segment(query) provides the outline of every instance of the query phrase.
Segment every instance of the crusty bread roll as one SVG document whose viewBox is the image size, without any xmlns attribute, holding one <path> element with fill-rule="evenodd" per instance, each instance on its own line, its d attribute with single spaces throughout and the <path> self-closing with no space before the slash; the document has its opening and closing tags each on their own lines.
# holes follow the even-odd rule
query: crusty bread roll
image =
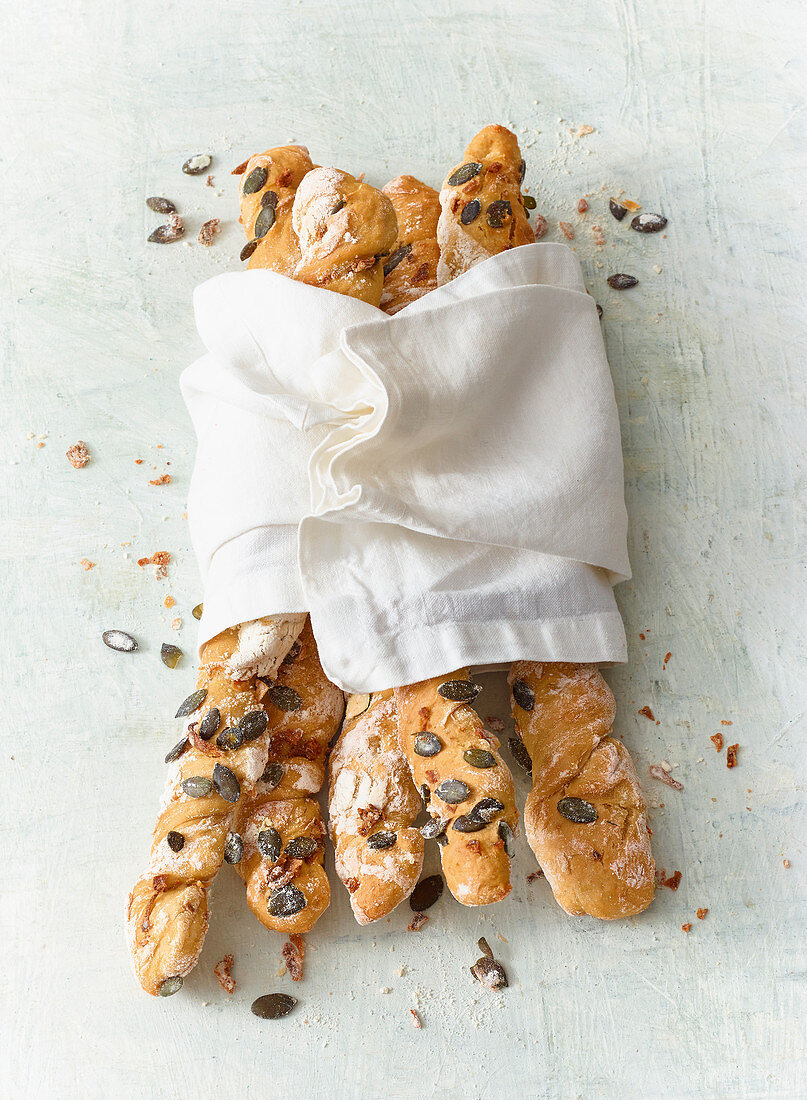
<svg viewBox="0 0 807 1100">
<path fill-rule="evenodd" d="M 239 186 L 242 224 L 249 240 L 241 255 L 248 255 L 248 268 L 269 268 L 292 278 L 300 259 L 300 249 L 292 222 L 292 208 L 296 191 L 302 180 L 314 167 L 307 149 L 302 146 L 291 145 L 273 149 L 250 158 L 240 179 Z"/>
<path fill-rule="evenodd" d="M 382 190 L 393 205 L 397 221 L 397 236 L 390 254 L 384 262 L 384 285 L 380 308 L 391 315 L 435 288 L 437 284 L 437 267 L 440 255 L 437 240 L 437 225 L 440 212 L 439 193 L 411 175 L 401 175 L 389 182 Z"/>
</svg>

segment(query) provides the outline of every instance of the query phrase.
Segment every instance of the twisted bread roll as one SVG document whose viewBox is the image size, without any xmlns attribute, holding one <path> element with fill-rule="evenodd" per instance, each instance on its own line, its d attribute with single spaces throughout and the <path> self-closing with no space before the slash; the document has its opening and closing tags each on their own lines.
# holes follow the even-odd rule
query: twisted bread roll
<svg viewBox="0 0 807 1100">
<path fill-rule="evenodd" d="M 418 881 L 422 867 L 424 844 L 422 834 L 412 826 L 422 807 L 421 799 L 413 785 L 407 761 L 399 746 L 396 710 L 392 690 L 371 695 L 354 695 L 349 697 L 344 727 L 331 753 L 329 767 L 329 813 L 331 834 L 335 849 L 337 873 L 349 890 L 352 909 L 358 923 L 364 925 L 388 914 L 411 893 Z"/>
<path fill-rule="evenodd" d="M 437 241 L 437 225 L 440 212 L 439 192 L 409 175 L 402 175 L 389 182 L 382 190 L 391 201 L 397 219 L 398 231 L 392 252 L 384 264 L 384 285 L 380 308 L 391 315 L 435 288 L 437 284 L 437 269 L 440 253 Z"/>
<path fill-rule="evenodd" d="M 292 222 L 292 208 L 296 191 L 304 176 L 312 170 L 313 166 L 307 148 L 300 146 L 293 145 L 277 148 L 252 156 L 247 163 L 239 185 L 242 224 L 249 239 L 241 256 L 249 256 L 248 268 L 269 268 L 292 278 L 300 258 L 300 249 Z"/>
<path fill-rule="evenodd" d="M 415 784 L 429 796 L 425 800 L 432 820 L 425 828 L 427 836 L 440 840 L 443 871 L 450 891 L 459 902 L 472 907 L 502 900 L 510 891 L 510 866 L 511 844 L 518 820 L 511 773 L 498 752 L 499 740 L 487 730 L 469 703 L 477 693 L 466 668 L 456 673 L 394 690 L 398 710 L 400 747 L 409 762 Z"/>
<path fill-rule="evenodd" d="M 622 744 L 610 737 L 616 711 L 613 695 L 595 665 L 516 662 L 510 672 L 513 716 L 533 764 L 533 787 L 524 809 L 526 835 L 560 906 L 568 913 L 610 919 L 636 914 L 646 909 L 654 897 L 655 875 L 643 797 L 630 756 Z"/>
<path fill-rule="evenodd" d="M 440 253 L 438 284 L 443 285 L 479 262 L 507 249 L 534 241 L 534 234 L 528 222 L 521 191 L 525 167 L 515 134 L 500 125 L 489 125 L 476 135 L 466 149 L 464 159 L 447 176 L 440 193 L 441 211 L 437 231 Z"/>
</svg>

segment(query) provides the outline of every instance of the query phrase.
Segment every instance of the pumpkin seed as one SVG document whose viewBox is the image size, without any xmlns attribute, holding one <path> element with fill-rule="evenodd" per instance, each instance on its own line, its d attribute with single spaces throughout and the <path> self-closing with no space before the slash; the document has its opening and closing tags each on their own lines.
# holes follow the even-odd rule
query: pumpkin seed
<svg viewBox="0 0 807 1100">
<path fill-rule="evenodd" d="M 598 814 L 594 806 L 586 800 L 575 797 L 564 797 L 557 803 L 557 811 L 568 820 L 580 824 L 590 824 L 597 820 Z"/>
<path fill-rule="evenodd" d="M 526 174 L 526 162 L 522 158 L 519 168 L 519 179 L 522 184 Z"/>
<path fill-rule="evenodd" d="M 523 195 L 523 201 L 525 209 L 530 211 L 537 208 L 537 201 L 535 197 L 531 195 Z"/>
<path fill-rule="evenodd" d="M 532 774 L 532 762 L 528 751 L 522 740 L 517 737 L 510 737 L 508 742 L 511 754 L 517 763 L 528 772 Z"/>
<path fill-rule="evenodd" d="M 487 957 L 492 959 L 494 957 L 491 949 L 485 937 L 481 937 L 478 941 L 477 945 L 480 951 Z"/>
<path fill-rule="evenodd" d="M 269 206 L 276 209 L 278 202 L 278 196 L 276 192 L 272 190 L 266 190 L 261 197 L 261 206 L 265 207 Z"/>
<path fill-rule="evenodd" d="M 435 794 L 448 804 L 455 805 L 464 801 L 469 797 L 471 790 L 469 786 L 461 780 L 453 779 L 446 779 L 435 789 Z"/>
<path fill-rule="evenodd" d="M 420 793 L 423 804 L 425 807 L 429 804 L 431 797 L 431 793 L 430 789 L 426 783 L 422 783 L 420 787 Z"/>
<path fill-rule="evenodd" d="M 203 603 L 200 603 L 192 609 L 192 615 L 196 620 L 200 620 L 202 616 L 203 610 Z"/>
<path fill-rule="evenodd" d="M 177 760 L 186 752 L 190 744 L 189 738 L 185 737 L 174 746 L 165 756 L 165 763 L 170 763 Z"/>
<path fill-rule="evenodd" d="M 455 818 L 452 825 L 453 829 L 460 832 L 467 833 L 475 832 L 485 828 L 486 822 L 480 820 L 469 814 L 467 815 L 460 815 Z"/>
<path fill-rule="evenodd" d="M 302 646 L 299 641 L 295 641 L 287 654 L 281 663 L 282 666 L 291 666 L 295 661 L 301 652 Z"/>
<path fill-rule="evenodd" d="M 663 215 L 652 213 L 643 213 L 633 218 L 631 222 L 631 228 L 637 232 L 649 234 L 659 232 L 667 225 L 667 219 Z"/>
<path fill-rule="evenodd" d="M 503 812 L 505 808 L 504 804 L 499 800 L 491 797 L 487 797 L 479 801 L 470 812 L 470 816 L 486 824 L 492 821 L 497 814 Z"/>
<path fill-rule="evenodd" d="M 463 225 L 471 224 L 479 215 L 481 211 L 481 204 L 479 200 L 475 199 L 468 202 L 463 208 L 460 215 L 460 220 Z"/>
<path fill-rule="evenodd" d="M 201 721 L 198 728 L 198 734 L 203 741 L 209 741 L 219 729 L 221 719 L 220 710 L 214 707 L 209 710 Z"/>
<path fill-rule="evenodd" d="M 166 198 L 162 197 L 150 197 L 145 200 L 148 208 L 156 212 L 167 214 L 172 213 L 176 213 L 176 207 L 174 203 Z"/>
<path fill-rule="evenodd" d="M 240 260 L 243 261 L 247 260 L 253 254 L 257 248 L 259 243 L 259 239 L 251 239 L 245 244 L 240 253 Z"/>
<path fill-rule="evenodd" d="M 371 694 L 367 693 L 358 693 L 349 695 L 346 706 L 345 717 L 345 722 L 349 721 L 357 717 L 366 711 L 369 707 L 371 698 Z"/>
<path fill-rule="evenodd" d="M 182 790 L 188 797 L 195 798 L 199 798 L 206 797 L 212 794 L 215 789 L 215 785 L 212 779 L 208 777 L 198 776 L 191 776 L 182 781 L 181 786 Z"/>
<path fill-rule="evenodd" d="M 210 167 L 212 160 L 211 154 L 198 154 L 188 158 L 182 167 L 182 171 L 186 174 L 191 175 L 199 175 L 205 171 Z"/>
<path fill-rule="evenodd" d="M 384 264 L 383 271 L 384 277 L 387 277 L 412 250 L 412 244 L 401 246 L 401 247 L 394 251 L 387 262 Z"/>
<path fill-rule="evenodd" d="M 614 218 L 619 221 L 623 220 L 627 213 L 627 208 L 618 203 L 615 199 L 611 198 L 609 201 L 609 209 Z"/>
<path fill-rule="evenodd" d="M 184 718 L 198 710 L 208 695 L 207 687 L 200 687 L 199 691 L 195 691 L 194 694 L 190 695 L 179 704 L 179 708 L 174 718 Z"/>
<path fill-rule="evenodd" d="M 619 290 L 628 289 L 637 285 L 639 280 L 634 276 L 622 273 L 618 273 L 612 275 L 607 278 L 607 283 L 611 288 Z"/>
<path fill-rule="evenodd" d="M 386 849 L 394 846 L 397 840 L 397 834 L 393 832 L 379 831 L 368 836 L 367 841 L 367 845 L 370 849 L 377 850 Z"/>
<path fill-rule="evenodd" d="M 261 830 L 258 834 L 256 844 L 258 850 L 263 857 L 271 862 L 276 862 L 282 852 L 283 844 L 282 839 L 277 830 L 270 826 Z"/>
<path fill-rule="evenodd" d="M 286 846 L 283 854 L 289 858 L 298 859 L 305 859 L 314 854 L 319 846 L 317 841 L 313 837 L 303 835 L 292 839 Z"/>
<path fill-rule="evenodd" d="M 268 723 L 268 716 L 265 710 L 261 709 L 256 709 L 246 713 L 238 722 L 238 729 L 241 731 L 244 742 L 250 742 L 255 740 L 262 735 L 265 730 Z"/>
<path fill-rule="evenodd" d="M 185 231 L 182 219 L 178 215 L 174 214 L 169 216 L 171 220 L 167 223 L 158 227 L 149 235 L 148 240 L 151 243 L 170 243 L 179 239 L 183 236 Z"/>
<path fill-rule="evenodd" d="M 473 178 L 481 171 L 482 165 L 478 162 L 468 162 L 454 171 L 447 181 L 450 186 L 458 186 L 467 182 Z"/>
<path fill-rule="evenodd" d="M 492 990 L 508 987 L 508 982 L 504 969 L 498 961 L 490 957 L 483 956 L 470 968 L 472 976 L 483 985 Z"/>
<path fill-rule="evenodd" d="M 226 752 L 236 750 L 242 746 L 244 739 L 242 731 L 237 727 L 227 727 L 217 734 L 216 745 L 222 750 Z"/>
<path fill-rule="evenodd" d="M 448 838 L 446 833 L 442 833 L 435 838 L 439 846 L 443 847 L 448 844 Z"/>
<path fill-rule="evenodd" d="M 278 917 L 287 917 L 292 916 L 301 911 L 307 904 L 304 894 L 292 884 L 290 883 L 271 893 L 268 903 L 268 910 L 271 915 Z"/>
<path fill-rule="evenodd" d="M 135 652 L 138 648 L 138 642 L 130 635 L 122 630 L 106 630 L 102 635 L 102 640 L 107 647 L 120 652 Z"/>
<path fill-rule="evenodd" d="M 283 993 L 274 993 L 259 997 L 252 1003 L 251 1010 L 253 1014 L 263 1019 L 278 1019 L 288 1015 L 298 1002 L 293 996 Z"/>
<path fill-rule="evenodd" d="M 472 702 L 482 690 L 481 685 L 469 680 L 451 680 L 445 682 L 438 686 L 437 691 L 440 696 L 450 701 L 465 702 Z"/>
<path fill-rule="evenodd" d="M 430 817 L 428 821 L 420 828 L 420 832 L 424 839 L 436 839 L 445 833 L 448 823 L 436 817 Z"/>
<path fill-rule="evenodd" d="M 534 692 L 526 681 L 519 679 L 515 679 L 511 689 L 513 698 L 516 704 L 524 710 L 528 712 L 532 712 L 534 708 L 535 700 Z"/>
<path fill-rule="evenodd" d="M 346 200 L 342 199 L 336 203 L 330 213 L 331 216 L 339 212 L 346 204 Z"/>
<path fill-rule="evenodd" d="M 161 660 L 166 666 L 172 669 L 176 667 L 183 654 L 182 650 L 178 647 L 171 644 L 163 643 L 161 647 Z"/>
<path fill-rule="evenodd" d="M 414 752 L 421 757 L 432 757 L 440 753 L 443 747 L 442 743 L 438 737 L 433 733 L 425 731 L 416 736 L 414 744 Z"/>
<path fill-rule="evenodd" d="M 487 750 L 476 747 L 472 747 L 465 750 L 463 754 L 463 759 L 471 766 L 478 769 L 487 769 L 497 766 L 497 761 L 493 754 Z"/>
<path fill-rule="evenodd" d="M 218 794 L 226 801 L 232 803 L 238 802 L 241 792 L 240 784 L 238 778 L 229 768 L 217 763 L 214 768 L 213 773 L 213 782 Z"/>
<path fill-rule="evenodd" d="M 275 210 L 273 206 L 267 205 L 262 208 L 256 219 L 254 227 L 254 237 L 259 239 L 265 235 L 274 224 L 275 220 Z"/>
<path fill-rule="evenodd" d="M 506 200 L 496 200 L 487 207 L 487 222 L 490 227 L 497 228 L 501 228 L 504 224 L 505 218 L 512 217 L 512 208 L 510 202 Z"/>
<path fill-rule="evenodd" d="M 498 835 L 503 842 L 505 851 L 508 857 L 513 858 L 515 854 L 514 836 L 513 831 L 507 822 L 503 820 L 498 823 Z"/>
<path fill-rule="evenodd" d="M 276 685 L 268 690 L 268 696 L 274 705 L 279 709 L 286 712 L 292 712 L 301 708 L 303 704 L 302 698 L 294 689 L 284 685 Z"/>
<path fill-rule="evenodd" d="M 184 846 L 185 842 L 185 839 L 183 835 L 177 831 L 172 830 L 167 833 L 166 840 L 168 845 L 171 850 L 176 853 L 180 852 Z"/>
<path fill-rule="evenodd" d="M 229 832 L 226 839 L 224 849 L 224 861 L 230 864 L 238 863 L 242 859 L 244 847 L 242 837 L 237 832 Z"/>
<path fill-rule="evenodd" d="M 182 976 L 174 976 L 166 979 L 161 983 L 158 989 L 158 996 L 165 997 L 171 996 L 176 993 L 182 988 L 183 980 Z"/>
<path fill-rule="evenodd" d="M 282 780 L 284 771 L 283 765 L 277 762 L 272 762 L 268 764 L 260 778 L 260 781 L 266 784 L 267 788 L 271 790 L 278 786 Z"/>
<path fill-rule="evenodd" d="M 410 896 L 409 901 L 411 909 L 415 912 L 421 912 L 429 908 L 438 901 L 443 892 L 444 884 L 442 876 L 437 873 L 426 877 L 419 882 Z"/>
<path fill-rule="evenodd" d="M 261 191 L 266 183 L 268 175 L 267 169 L 261 165 L 252 170 L 244 180 L 242 187 L 243 194 L 252 194 Z"/>
</svg>

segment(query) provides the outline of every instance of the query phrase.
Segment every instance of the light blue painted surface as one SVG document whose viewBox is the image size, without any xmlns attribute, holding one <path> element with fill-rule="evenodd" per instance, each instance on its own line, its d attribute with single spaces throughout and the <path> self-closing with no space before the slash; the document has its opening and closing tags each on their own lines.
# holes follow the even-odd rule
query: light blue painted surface
<svg viewBox="0 0 807 1100">
<path fill-rule="evenodd" d="M 3 1095 L 18 1097 L 564 1097 L 804 1097 L 804 743 L 805 739 L 804 356 L 805 9 L 785 0 L 489 2 L 170 3 L 85 0 L 53 7 L 35 0 L 6 11 L 2 50 L 2 346 L 4 431 L 0 434 L 5 732 L 2 786 L 4 996 Z M 663 890 L 644 918 L 611 926 L 566 918 L 542 883 L 525 883 L 535 863 L 524 844 L 509 901 L 481 914 L 443 901 L 417 936 L 406 932 L 407 910 L 377 929 L 357 929 L 341 890 L 312 938 L 296 1014 L 272 1026 L 248 1013 L 253 996 L 290 984 L 277 976 L 280 944 L 255 924 L 233 875 L 220 876 L 205 954 L 180 997 L 151 1002 L 133 985 L 121 929 L 125 896 L 144 859 L 162 783 L 162 755 L 179 735 L 168 717 L 193 683 L 190 664 L 172 673 L 158 662 L 161 641 L 178 641 L 190 654 L 198 583 L 183 514 L 194 444 L 176 380 L 197 349 L 189 298 L 197 281 L 237 266 L 236 184 L 227 171 L 255 150 L 297 138 L 324 164 L 334 163 L 379 183 L 404 170 L 437 182 L 482 123 L 511 122 L 521 136 L 537 201 L 559 240 L 558 218 L 577 226 L 576 246 L 603 318 L 624 432 L 634 580 L 618 590 L 631 644 L 631 665 L 612 672 L 623 733 L 649 792 L 658 864 L 684 872 L 678 893 Z M 620 190 L 670 218 L 666 239 L 641 237 L 609 218 L 604 199 Z M 148 194 L 169 194 L 188 221 L 187 242 L 161 248 L 144 242 L 159 219 L 144 208 Z M 484 932 L 508 968 L 512 985 L 501 997 L 475 988 L 467 972 Z M 104 650 L 99 633 L 110 625 L 133 630 L 142 644 L 134 658 Z M 189 154 L 212 151 L 215 191 L 178 170 Z M 232 1000 L 218 989 L 211 967 L 232 950 L 239 987 Z M 739 768 L 729 773 L 708 740 L 718 730 L 741 745 Z M 134 563 L 159 548 L 174 554 L 167 582 Z M 650 781 L 647 765 L 667 758 L 683 792 Z M 92 449 L 92 465 L 74 472 L 63 453 L 79 437 Z M 615 269 L 639 275 L 640 287 L 620 296 L 603 285 Z M 194 243 L 202 219 L 223 218 L 213 249 Z M 501 712 L 501 684 L 480 699 L 483 714 Z M 589 224 L 602 223 L 608 244 L 595 250 Z M 169 487 L 150 487 L 155 469 L 173 475 Z M 590 214 L 575 214 L 581 194 L 592 193 Z M 413 1029 L 408 1008 L 418 1006 L 425 1028 Z M 636 715 L 648 703 L 661 725 Z M 572 138 L 581 122 L 596 133 Z"/>
</svg>

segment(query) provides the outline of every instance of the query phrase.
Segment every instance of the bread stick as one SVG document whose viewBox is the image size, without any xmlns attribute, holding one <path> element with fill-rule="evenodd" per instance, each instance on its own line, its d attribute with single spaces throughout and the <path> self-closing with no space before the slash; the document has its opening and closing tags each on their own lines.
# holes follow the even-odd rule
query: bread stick
<svg viewBox="0 0 807 1100">
<path fill-rule="evenodd" d="M 391 251 L 384 264 L 384 285 L 380 306 L 390 316 L 436 287 L 439 250 L 437 239 L 437 224 L 440 212 L 439 192 L 410 175 L 401 175 L 390 181 L 382 190 L 392 203 L 397 219 L 397 236 Z"/>
<path fill-rule="evenodd" d="M 300 249 L 292 222 L 292 208 L 296 191 L 304 176 L 312 170 L 313 166 L 307 149 L 302 146 L 291 145 L 277 148 L 253 156 L 247 162 L 239 184 L 241 215 L 240 219 L 249 240 L 241 255 L 247 255 L 249 268 L 269 268 L 292 278 L 300 258 Z"/>
</svg>

